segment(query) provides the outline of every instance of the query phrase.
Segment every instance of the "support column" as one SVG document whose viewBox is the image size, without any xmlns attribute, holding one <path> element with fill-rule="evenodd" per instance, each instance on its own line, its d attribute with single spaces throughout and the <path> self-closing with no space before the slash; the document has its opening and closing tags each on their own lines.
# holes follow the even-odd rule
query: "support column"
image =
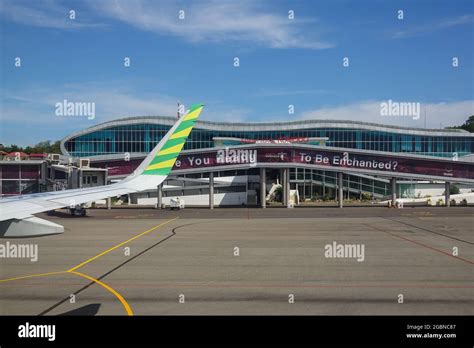
<svg viewBox="0 0 474 348">
<path fill-rule="evenodd" d="M 260 168 L 260 192 L 261 208 L 266 208 L 266 169 L 264 168 Z"/>
<path fill-rule="evenodd" d="M 306 197 L 305 195 L 305 191 L 306 183 L 304 179 L 302 185 L 303 188 L 302 193 L 302 197 L 303 201 L 304 201 Z M 297 187 L 296 185 L 296 189 L 298 189 Z M 305 178 L 305 176 L 302 177 Z"/>
<path fill-rule="evenodd" d="M 375 190 L 375 181 L 373 177 L 372 180 L 372 197 L 371 199 L 373 203 L 375 200 L 375 194 L 374 196 Z"/>
<path fill-rule="evenodd" d="M 450 182 L 445 182 L 445 203 L 446 207 L 449 207 L 450 205 Z"/>
<path fill-rule="evenodd" d="M 298 197 L 299 195 L 299 190 L 298 183 L 295 183 L 295 189 L 297 193 L 298 191 Z M 299 202 L 294 202 L 296 206 L 296 204 L 299 204 Z M 303 191 L 304 193 L 304 189 L 305 189 L 303 186 Z M 303 201 L 304 203 L 304 199 L 303 197 Z"/>
<path fill-rule="evenodd" d="M 326 189 L 325 185 L 326 173 L 324 170 L 323 173 L 322 180 L 323 178 L 322 185 L 322 196 L 324 197 L 326 194 Z"/>
<path fill-rule="evenodd" d="M 111 197 L 108 197 L 107 200 L 107 209 L 110 210 L 111 208 Z"/>
<path fill-rule="evenodd" d="M 211 172 L 209 174 L 209 207 L 210 209 L 214 209 L 214 174 L 215 173 Z"/>
<path fill-rule="evenodd" d="M 78 172 L 79 183 L 78 181 L 78 188 L 82 188 L 83 184 L 83 171 L 79 169 Z M 73 188 L 77 188 L 77 187 L 73 187 Z"/>
<path fill-rule="evenodd" d="M 285 168 L 284 171 L 284 184 L 283 188 L 284 194 L 284 206 L 287 207 L 289 203 L 290 190 L 289 177 L 289 168 Z"/>
<path fill-rule="evenodd" d="M 391 179 L 391 201 L 392 207 L 395 207 L 396 205 L 396 196 L 397 198 L 396 191 L 396 178 L 394 177 L 392 178 Z"/>
<path fill-rule="evenodd" d="M 351 199 L 350 198 L 350 185 L 349 174 L 347 177 L 347 200 Z"/>
<path fill-rule="evenodd" d="M 161 184 L 157 186 L 157 209 L 162 209 L 162 205 L 163 191 L 163 185 Z"/>
<path fill-rule="evenodd" d="M 342 172 L 338 172 L 338 195 L 339 207 L 342 208 L 343 206 L 343 198 L 344 200 L 343 193 L 343 174 Z"/>
<path fill-rule="evenodd" d="M 281 169 L 280 171 L 280 175 L 282 188 L 282 205 L 285 205 L 286 199 L 286 174 L 285 169 Z"/>
</svg>

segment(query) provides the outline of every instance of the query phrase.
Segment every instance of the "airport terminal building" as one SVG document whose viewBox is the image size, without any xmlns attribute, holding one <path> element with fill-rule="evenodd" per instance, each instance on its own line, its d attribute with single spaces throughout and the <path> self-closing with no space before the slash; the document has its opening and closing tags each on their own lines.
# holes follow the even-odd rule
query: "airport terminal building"
<svg viewBox="0 0 474 348">
<path fill-rule="evenodd" d="M 194 150 L 262 141 L 292 140 L 296 142 L 317 145 L 324 144 L 330 147 L 335 147 L 389 152 L 417 154 L 431 156 L 452 157 L 455 152 L 460 157 L 474 153 L 474 135 L 460 129 L 450 129 L 436 130 L 390 126 L 350 121 L 304 120 L 306 121 L 261 123 L 233 123 L 198 121 L 183 150 Z M 103 123 L 67 136 L 61 142 L 62 153 L 77 157 L 86 157 L 110 154 L 137 153 L 149 153 L 176 121 L 175 117 L 130 117 Z"/>
<path fill-rule="evenodd" d="M 319 120 L 306 120 L 290 122 L 255 123 L 233 123 L 198 121 L 190 135 L 184 149 L 164 186 L 150 192 L 140 193 L 129 198 L 131 203 L 144 204 L 169 204 L 169 197 L 184 197 L 187 205 L 265 205 L 265 200 L 276 198 L 286 203 L 291 199 L 298 202 L 321 199 L 330 200 L 338 197 L 360 199 L 368 196 L 372 199 L 382 199 L 396 193 L 398 197 L 414 197 L 420 194 L 420 187 L 427 185 L 440 194 L 445 191 L 445 182 L 459 182 L 460 187 L 469 191 L 474 181 L 471 165 L 474 151 L 474 134 L 458 129 L 423 129 L 391 126 L 351 121 Z M 131 173 L 161 139 L 176 121 L 176 117 L 147 116 L 124 118 L 103 123 L 71 134 L 60 141 L 63 155 L 90 159 L 91 166 L 107 169 L 109 181 L 118 180 Z"/>
</svg>

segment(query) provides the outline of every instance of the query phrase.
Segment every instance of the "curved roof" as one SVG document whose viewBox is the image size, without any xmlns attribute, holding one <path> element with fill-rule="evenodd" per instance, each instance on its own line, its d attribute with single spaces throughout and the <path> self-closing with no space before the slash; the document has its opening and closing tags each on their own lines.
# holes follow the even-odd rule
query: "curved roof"
<svg viewBox="0 0 474 348">
<path fill-rule="evenodd" d="M 304 120 L 284 122 L 241 123 L 220 122 L 197 120 L 195 129 L 223 131 L 265 131 L 286 130 L 324 128 L 341 128 L 367 130 L 378 131 L 402 134 L 409 134 L 429 136 L 463 136 L 474 137 L 474 134 L 461 129 L 427 129 L 397 126 L 346 120 Z M 105 122 L 93 126 L 73 133 L 62 139 L 61 144 L 61 151 L 67 153 L 63 143 L 73 138 L 96 131 L 113 127 L 120 126 L 138 124 L 156 124 L 172 126 L 176 121 L 176 117 L 162 116 L 137 116 L 123 118 Z"/>
</svg>

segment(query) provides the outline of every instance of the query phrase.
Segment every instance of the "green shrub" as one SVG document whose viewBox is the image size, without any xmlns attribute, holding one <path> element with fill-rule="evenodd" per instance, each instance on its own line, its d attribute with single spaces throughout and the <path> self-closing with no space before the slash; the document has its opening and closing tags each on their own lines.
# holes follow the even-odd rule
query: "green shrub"
<svg viewBox="0 0 474 348">
<path fill-rule="evenodd" d="M 324 195 L 322 199 L 324 202 L 332 200 L 330 196 L 327 194 L 325 195 Z"/>
<path fill-rule="evenodd" d="M 459 187 L 453 184 L 451 184 L 449 188 L 450 190 L 450 194 L 459 194 L 460 192 L 460 191 Z"/>
</svg>

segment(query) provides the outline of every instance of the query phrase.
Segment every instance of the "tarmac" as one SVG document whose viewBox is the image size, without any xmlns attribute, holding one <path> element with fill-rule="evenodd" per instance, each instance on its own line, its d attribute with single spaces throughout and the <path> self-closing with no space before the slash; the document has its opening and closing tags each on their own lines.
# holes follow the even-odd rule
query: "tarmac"
<svg viewBox="0 0 474 348">
<path fill-rule="evenodd" d="M 38 258 L 35 263 L 28 258 L 0 258 L 0 315 L 474 315 L 474 211 L 472 207 L 416 207 L 416 208 L 390 209 L 384 207 L 219 208 L 213 209 L 156 210 L 156 209 L 90 209 L 87 217 L 70 217 L 65 211 L 59 211 L 53 216 L 41 214 L 39 216 L 65 226 L 65 234 L 30 239 L 0 239 L 0 243 L 38 245 Z M 354 246 L 354 249 L 344 249 L 347 252 L 331 256 L 328 251 L 333 245 Z M 363 250 L 363 255 L 348 254 L 347 250 Z"/>
</svg>

